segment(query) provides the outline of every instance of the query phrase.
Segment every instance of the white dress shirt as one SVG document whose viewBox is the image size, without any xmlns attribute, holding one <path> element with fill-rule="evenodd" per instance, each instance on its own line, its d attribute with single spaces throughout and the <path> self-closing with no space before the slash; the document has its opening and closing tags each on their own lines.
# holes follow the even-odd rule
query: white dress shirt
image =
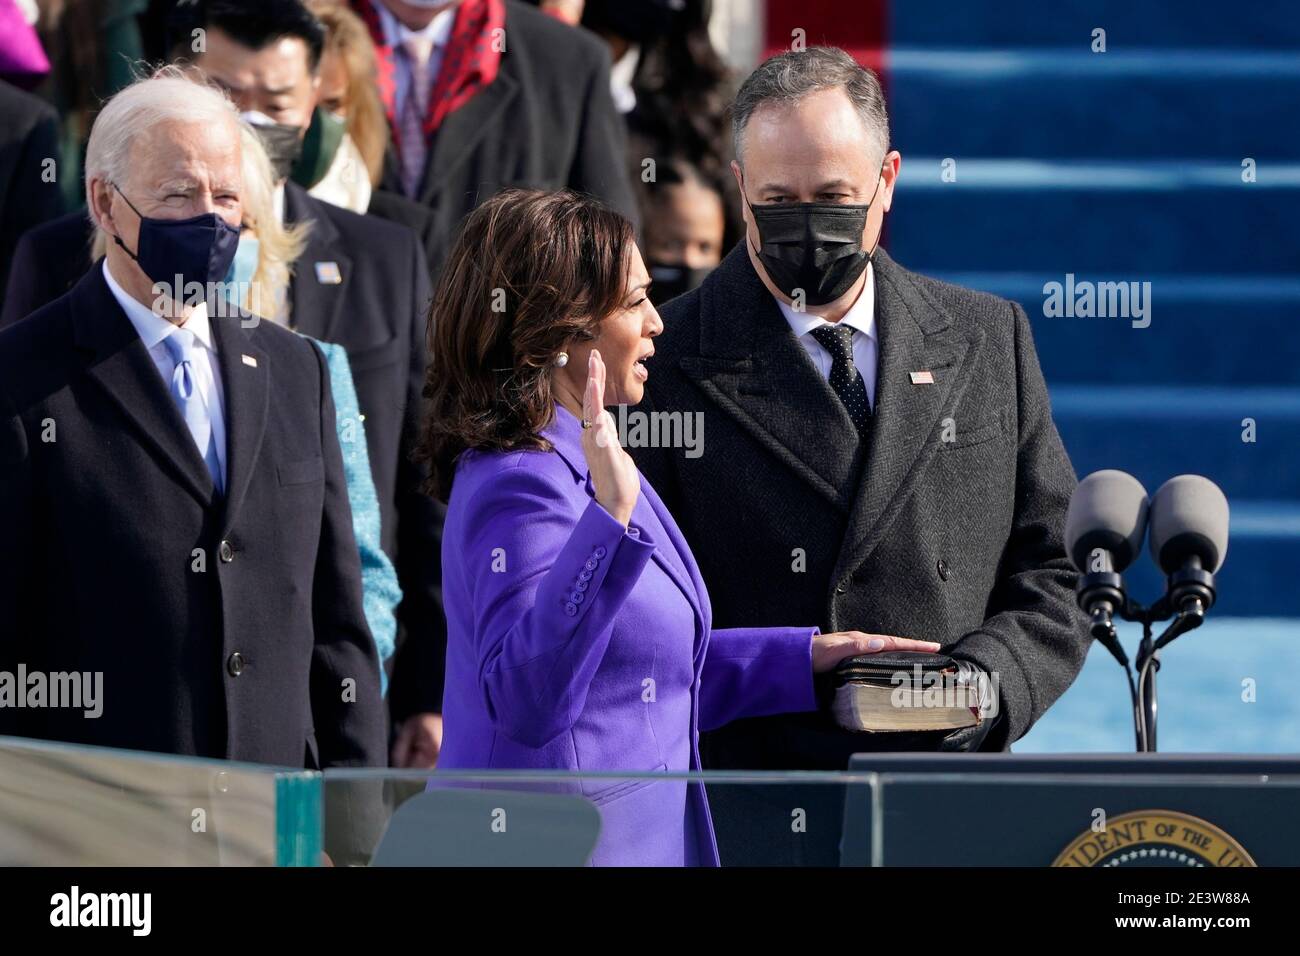
<svg viewBox="0 0 1300 956">
<path fill-rule="evenodd" d="M 226 432 L 224 425 L 224 394 L 216 356 L 216 345 L 205 303 L 200 301 L 192 310 L 182 327 L 194 334 L 194 350 L 191 362 L 197 387 L 208 412 L 216 454 L 222 477 L 222 488 L 228 487 L 227 474 Z M 162 378 L 169 395 L 176 365 L 164 341 L 176 327 L 173 323 L 155 314 L 123 290 L 113 277 L 106 259 L 103 265 L 104 277 L 112 294 L 139 335 Z"/>
<path fill-rule="evenodd" d="M 867 266 L 865 283 L 859 296 L 838 324 L 853 327 L 853 355 L 854 365 L 863 378 L 869 402 L 874 410 L 875 405 L 878 353 L 878 342 L 874 313 L 874 278 L 871 263 Z M 829 380 L 834 357 L 810 334 L 819 327 L 833 324 L 812 313 L 796 311 L 792 306 L 778 299 L 777 303 L 799 342 L 807 352 L 823 378 Z"/>
<path fill-rule="evenodd" d="M 407 37 L 421 37 L 432 42 L 432 50 L 428 65 L 428 75 L 431 89 L 438 76 L 458 7 L 453 7 L 437 14 L 426 27 L 418 31 L 411 30 L 403 24 L 380 2 L 373 5 L 378 13 L 385 43 L 395 50 L 399 50 Z M 411 94 L 412 75 L 409 62 L 405 56 L 397 55 L 393 57 L 395 67 L 394 116 L 404 117 L 408 98 Z M 424 98 L 427 102 L 429 91 L 425 91 Z"/>
</svg>

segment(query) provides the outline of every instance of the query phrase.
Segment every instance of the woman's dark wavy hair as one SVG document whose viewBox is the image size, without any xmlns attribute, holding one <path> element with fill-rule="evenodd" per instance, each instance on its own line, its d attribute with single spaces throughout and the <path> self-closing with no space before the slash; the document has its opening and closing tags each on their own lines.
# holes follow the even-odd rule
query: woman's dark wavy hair
<svg viewBox="0 0 1300 956">
<path fill-rule="evenodd" d="M 595 339 L 600 320 L 615 310 L 625 297 L 628 257 L 636 239 L 630 222 L 592 197 L 569 191 L 506 189 L 479 206 L 467 218 L 451 250 L 435 290 L 428 328 L 429 359 L 423 395 L 427 399 L 418 458 L 429 465 L 428 493 L 447 501 L 458 457 L 466 450 L 551 449 L 539 432 L 555 418 L 551 378 L 557 355 L 572 343 Z"/>
</svg>

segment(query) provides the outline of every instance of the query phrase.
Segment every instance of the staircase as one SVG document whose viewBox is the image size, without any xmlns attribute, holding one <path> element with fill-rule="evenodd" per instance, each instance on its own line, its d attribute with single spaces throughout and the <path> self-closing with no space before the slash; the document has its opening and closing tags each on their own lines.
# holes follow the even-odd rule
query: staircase
<svg viewBox="0 0 1300 956">
<path fill-rule="evenodd" d="M 1286 2 L 1079 2 L 899 0 L 890 6 L 885 71 L 895 143 L 905 158 L 887 240 L 892 256 L 912 269 L 1018 300 L 1029 315 L 1060 431 L 1079 476 L 1109 466 L 1132 472 L 1152 492 L 1170 475 L 1202 473 L 1222 486 L 1232 506 L 1231 542 L 1216 615 L 1300 616 L 1300 589 L 1292 582 L 1300 541 L 1300 11 Z M 1149 282 L 1149 313 L 1143 317 L 1045 315 L 1044 285 L 1071 282 Z M 1160 583 L 1147 560 L 1129 576 L 1137 595 L 1154 594 Z M 1095 28 L 1105 29 L 1105 52 L 1092 52 Z"/>
</svg>

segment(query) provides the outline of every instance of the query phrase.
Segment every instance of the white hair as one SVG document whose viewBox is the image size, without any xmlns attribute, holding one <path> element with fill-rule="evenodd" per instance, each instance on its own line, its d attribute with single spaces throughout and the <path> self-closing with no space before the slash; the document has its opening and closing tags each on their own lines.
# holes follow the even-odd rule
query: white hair
<svg viewBox="0 0 1300 956">
<path fill-rule="evenodd" d="M 179 67 L 166 66 L 124 88 L 110 99 L 96 117 L 88 141 L 84 166 L 86 183 L 95 177 L 119 185 L 129 176 L 132 145 L 149 130 L 157 125 L 170 122 L 214 124 L 230 121 L 232 132 L 237 130 L 239 114 L 231 100 L 223 92 L 192 77 Z"/>
</svg>

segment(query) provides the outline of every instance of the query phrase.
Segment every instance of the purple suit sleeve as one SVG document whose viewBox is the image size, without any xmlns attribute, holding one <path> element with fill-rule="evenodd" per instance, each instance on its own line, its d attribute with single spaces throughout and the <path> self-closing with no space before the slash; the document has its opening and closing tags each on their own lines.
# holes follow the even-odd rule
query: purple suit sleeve
<svg viewBox="0 0 1300 956">
<path fill-rule="evenodd" d="M 780 713 L 808 711 L 816 708 L 812 667 L 812 637 L 820 631 L 815 627 L 797 628 L 740 628 L 711 631 L 701 678 L 700 731 L 715 729 L 737 719 Z"/>
<path fill-rule="evenodd" d="M 486 485 L 470 503 L 467 516 L 469 544 L 463 559 L 470 572 L 480 689 L 497 730 L 527 746 L 541 747 L 572 726 L 582 712 L 589 687 L 605 653 L 618 614 L 642 574 L 654 548 L 616 520 L 593 499 L 575 522 L 568 498 L 544 475 L 529 467 L 515 467 Z"/>
</svg>

